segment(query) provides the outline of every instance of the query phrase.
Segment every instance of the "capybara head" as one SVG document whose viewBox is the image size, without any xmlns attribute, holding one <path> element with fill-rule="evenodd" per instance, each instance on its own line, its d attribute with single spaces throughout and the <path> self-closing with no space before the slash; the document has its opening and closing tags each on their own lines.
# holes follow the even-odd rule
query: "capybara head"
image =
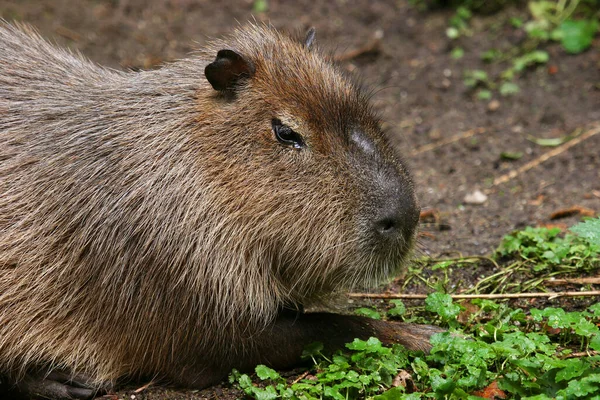
<svg viewBox="0 0 600 400">
<path fill-rule="evenodd" d="M 410 175 L 383 133 L 366 96 L 313 47 L 314 31 L 309 31 L 305 41 L 296 40 L 266 27 L 254 27 L 237 31 L 228 39 L 214 43 L 205 55 L 217 58 L 205 68 L 205 75 L 215 91 L 208 96 L 218 106 L 210 109 L 210 114 L 201 113 L 200 122 L 211 123 L 211 145 L 202 156 L 210 173 L 218 204 L 222 207 L 221 222 L 230 228 L 228 236 L 221 238 L 238 248 L 236 254 L 268 267 L 273 275 L 273 287 L 284 299 L 303 302 L 305 298 L 335 289 L 373 282 L 398 271 L 412 243 L 419 212 Z"/>
</svg>

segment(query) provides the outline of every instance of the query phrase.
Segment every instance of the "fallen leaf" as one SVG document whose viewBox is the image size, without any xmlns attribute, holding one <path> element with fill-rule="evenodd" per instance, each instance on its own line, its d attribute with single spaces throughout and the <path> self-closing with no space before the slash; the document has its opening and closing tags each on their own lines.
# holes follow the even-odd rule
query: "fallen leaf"
<svg viewBox="0 0 600 400">
<path fill-rule="evenodd" d="M 567 224 L 561 223 L 546 223 L 538 225 L 538 227 L 541 227 L 549 229 L 556 228 L 560 229 L 562 231 L 566 230 L 568 228 Z"/>
<path fill-rule="evenodd" d="M 425 222 L 438 223 L 440 219 L 439 211 L 436 209 L 429 209 L 421 211 L 420 216 L 419 218 L 421 223 Z"/>
<path fill-rule="evenodd" d="M 572 139 L 573 137 L 569 135 L 564 136 L 556 138 L 538 138 L 528 134 L 527 139 L 528 140 L 540 146 L 545 147 L 556 147 Z"/>
<path fill-rule="evenodd" d="M 544 326 L 544 330 L 549 334 L 553 335 L 557 335 L 561 333 L 563 329 L 559 328 L 555 328 L 545 324 Z"/>
<path fill-rule="evenodd" d="M 405 370 L 399 370 L 398 374 L 394 378 L 392 382 L 392 387 L 404 387 L 408 393 L 414 392 L 416 388 L 412 376 Z"/>
<path fill-rule="evenodd" d="M 573 207 L 561 209 L 556 211 L 549 216 L 550 220 L 560 219 L 576 215 L 587 216 L 592 217 L 596 215 L 595 211 L 588 208 L 583 207 L 579 206 L 573 206 Z"/>
<path fill-rule="evenodd" d="M 523 152 L 502 152 L 500 155 L 501 158 L 505 160 L 517 160 L 523 157 Z"/>
<path fill-rule="evenodd" d="M 499 389 L 497 381 L 494 381 L 485 388 L 480 391 L 473 392 L 474 395 L 487 399 L 493 400 L 498 398 L 501 399 L 506 399 L 507 397 L 506 393 Z"/>
<path fill-rule="evenodd" d="M 548 68 L 548 74 L 551 75 L 555 75 L 557 72 L 558 74 L 559 68 L 555 65 L 550 65 Z"/>
<path fill-rule="evenodd" d="M 468 323 L 470 316 L 476 313 L 480 310 L 480 307 L 469 302 L 464 302 L 466 303 L 460 303 L 463 308 L 463 310 L 458 314 L 457 319 L 461 324 L 465 324 Z"/>
<path fill-rule="evenodd" d="M 528 204 L 535 206 L 538 206 L 542 204 L 545 198 L 545 196 L 541 194 L 537 196 L 535 200 L 532 200 L 528 201 Z"/>
</svg>

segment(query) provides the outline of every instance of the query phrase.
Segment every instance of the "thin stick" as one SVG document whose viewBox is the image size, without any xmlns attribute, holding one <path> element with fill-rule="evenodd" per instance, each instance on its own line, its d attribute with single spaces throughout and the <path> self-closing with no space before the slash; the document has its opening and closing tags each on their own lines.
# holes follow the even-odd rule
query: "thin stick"
<svg viewBox="0 0 600 400">
<path fill-rule="evenodd" d="M 133 392 L 137 394 L 140 393 L 147 389 L 154 384 L 154 381 L 151 381 L 140 387 Z"/>
<path fill-rule="evenodd" d="M 441 140 L 437 142 L 428 144 L 420 147 L 416 149 L 409 153 L 409 156 L 414 156 L 425 152 L 430 151 L 454 142 L 485 132 L 485 128 L 475 128 L 461 133 L 453 136 L 449 138 Z"/>
<path fill-rule="evenodd" d="M 334 56 L 334 61 L 339 62 L 351 60 L 365 54 L 371 53 L 379 51 L 380 44 L 382 39 L 376 37 L 366 44 L 358 48 L 336 56 Z"/>
<path fill-rule="evenodd" d="M 59 26 L 55 28 L 55 32 L 59 35 L 66 38 L 71 40 L 77 42 L 81 40 L 81 35 L 78 33 L 70 29 L 63 26 Z"/>
<path fill-rule="evenodd" d="M 588 351 L 586 352 L 577 352 L 569 354 L 562 358 L 577 358 L 594 356 L 600 354 L 600 352 L 596 351 Z"/>
<path fill-rule="evenodd" d="M 292 384 L 296 384 L 297 383 L 301 380 L 305 378 L 309 373 L 309 371 L 306 371 L 303 373 L 292 382 Z"/>
<path fill-rule="evenodd" d="M 576 291 L 556 292 L 524 293 L 494 294 L 459 294 L 449 295 L 454 299 L 492 299 L 515 298 L 547 298 L 570 297 L 585 297 L 600 296 L 600 290 L 596 291 Z M 401 294 L 383 293 L 379 294 L 375 293 L 349 293 L 348 296 L 352 298 L 390 299 L 426 299 L 429 294 Z"/>
<path fill-rule="evenodd" d="M 507 182 L 513 179 L 519 175 L 537 166 L 551 158 L 556 156 L 564 152 L 570 148 L 595 135 L 600 133 L 600 124 L 599 124 L 582 134 L 543 154 L 534 160 L 525 164 L 519 168 L 511 171 L 495 179 L 494 180 L 492 186 L 497 186 Z M 487 193 L 491 192 L 491 189 L 487 189 Z"/>
<path fill-rule="evenodd" d="M 588 277 L 584 278 L 572 278 L 554 279 L 550 279 L 544 280 L 544 284 L 547 285 L 554 286 L 568 284 L 578 284 L 582 285 L 589 284 L 600 284 L 600 277 Z"/>
</svg>

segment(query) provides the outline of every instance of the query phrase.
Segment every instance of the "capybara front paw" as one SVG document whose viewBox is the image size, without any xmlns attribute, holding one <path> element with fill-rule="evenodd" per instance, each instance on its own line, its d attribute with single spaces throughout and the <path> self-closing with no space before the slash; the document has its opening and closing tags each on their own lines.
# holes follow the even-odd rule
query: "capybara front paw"
<svg viewBox="0 0 600 400">
<path fill-rule="evenodd" d="M 35 399 L 72 400 L 83 400 L 90 399 L 105 392 L 110 385 L 103 385 L 99 388 L 98 386 L 91 384 L 91 380 L 83 375 L 73 375 L 59 370 L 55 370 L 49 373 L 29 373 L 21 380 L 17 384 L 19 391 L 28 396 Z"/>
</svg>

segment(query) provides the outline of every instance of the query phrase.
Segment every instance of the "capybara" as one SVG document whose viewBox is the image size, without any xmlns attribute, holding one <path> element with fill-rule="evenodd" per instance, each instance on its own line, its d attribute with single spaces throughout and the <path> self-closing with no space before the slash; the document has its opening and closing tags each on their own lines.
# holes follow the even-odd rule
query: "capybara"
<svg viewBox="0 0 600 400">
<path fill-rule="evenodd" d="M 331 293 L 374 284 L 400 271 L 414 240 L 419 211 L 410 174 L 386 138 L 366 96 L 316 49 L 312 29 L 302 41 L 264 25 L 249 24 L 206 46 L 196 54 L 153 71 L 123 72 L 97 66 L 78 54 L 52 46 L 27 26 L 0 24 L 0 373 L 27 395 L 60 399 L 87 398 L 123 379 L 150 377 L 184 387 L 202 388 L 220 381 L 233 368 L 248 369 L 260 362 L 281 369 L 298 363 L 304 345 L 319 340 L 332 349 L 357 337 L 378 336 L 382 341 L 425 349 L 435 328 L 326 313 L 303 313 L 303 307 Z"/>
</svg>

